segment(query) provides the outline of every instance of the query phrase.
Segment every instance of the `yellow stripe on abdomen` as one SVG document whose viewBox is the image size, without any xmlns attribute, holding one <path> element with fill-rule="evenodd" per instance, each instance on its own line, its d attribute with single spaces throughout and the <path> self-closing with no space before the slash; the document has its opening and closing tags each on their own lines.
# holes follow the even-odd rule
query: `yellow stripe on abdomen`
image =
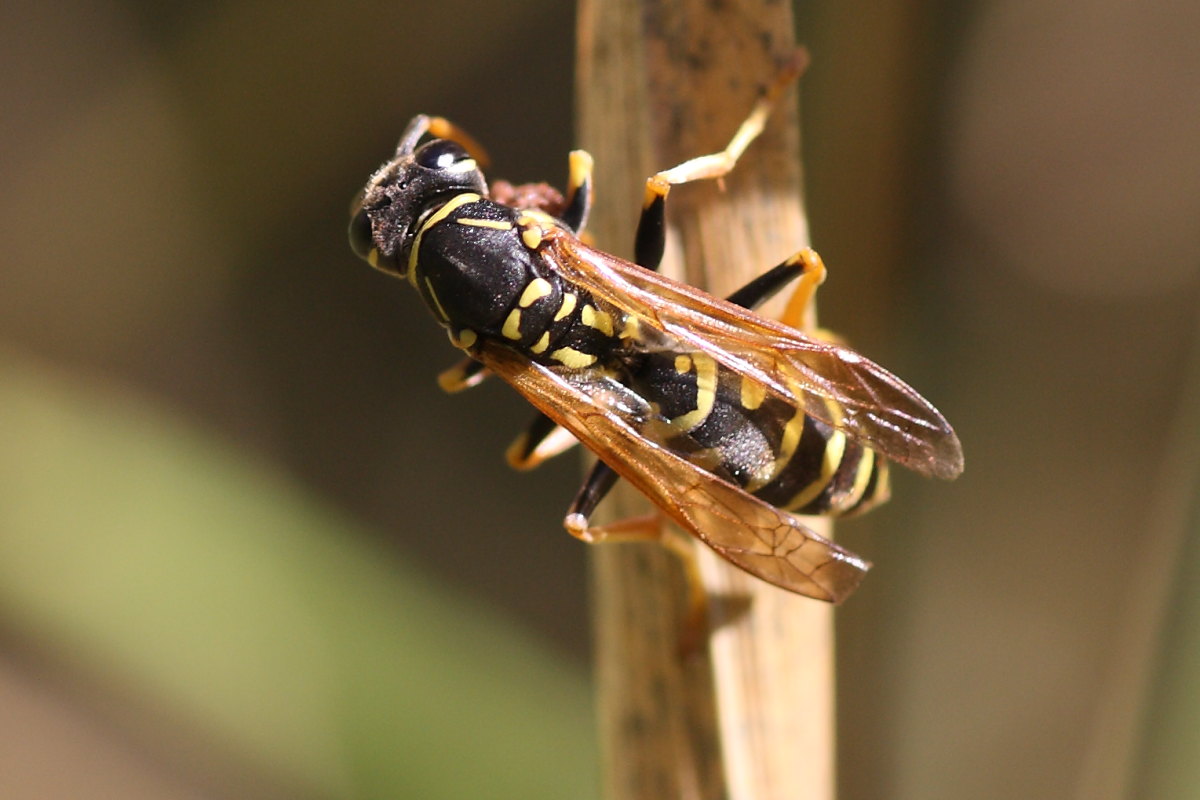
<svg viewBox="0 0 1200 800">
<path fill-rule="evenodd" d="M 788 508 L 798 509 L 802 508 L 810 503 L 820 495 L 830 483 L 842 461 L 845 452 L 846 442 L 846 435 L 835 428 L 824 444 L 821 461 L 821 469 L 819 474 L 787 503 Z"/>
<path fill-rule="evenodd" d="M 671 420 L 671 425 L 686 432 L 694 429 L 704 422 L 714 407 L 718 383 L 718 363 L 705 353 L 697 352 L 690 356 L 691 364 L 686 366 L 695 369 L 696 399 L 694 409 Z M 687 357 L 682 355 L 676 358 L 676 370 L 682 373 L 688 369 L 680 369 Z"/>
</svg>

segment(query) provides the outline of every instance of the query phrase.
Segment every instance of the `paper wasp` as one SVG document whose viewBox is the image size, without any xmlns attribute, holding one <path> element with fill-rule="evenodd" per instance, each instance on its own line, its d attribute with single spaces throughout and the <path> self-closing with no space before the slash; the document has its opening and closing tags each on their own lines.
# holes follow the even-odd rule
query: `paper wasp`
<svg viewBox="0 0 1200 800">
<path fill-rule="evenodd" d="M 780 587 L 822 600 L 839 602 L 855 588 L 870 564 L 809 530 L 794 514 L 858 513 L 888 497 L 888 461 L 940 478 L 954 478 L 963 470 L 960 442 L 941 414 L 904 382 L 850 349 L 798 331 L 792 310 L 781 323 L 756 315 L 751 309 L 795 279 L 799 285 L 790 308 L 801 309 L 825 275 L 817 254 L 805 249 L 723 300 L 655 273 L 663 252 L 665 200 L 672 185 L 725 175 L 761 129 L 775 98 L 793 75 L 783 76 L 761 99 L 726 151 L 686 162 L 649 178 L 631 263 L 590 247 L 578 238 L 587 218 L 591 187 L 591 158 L 583 151 L 572 152 L 566 198 L 544 185 L 488 187 L 481 170 L 482 151 L 466 134 L 442 118 L 419 115 L 409 123 L 392 158 L 371 176 L 353 211 L 349 234 L 354 250 L 378 270 L 407 279 L 468 359 L 440 377 L 450 392 L 474 385 L 490 373 L 503 377 L 541 412 L 508 452 L 511 464 L 530 468 L 573 443 L 564 430 L 600 457 L 570 508 L 564 524 L 572 534 L 589 542 L 622 534 L 621 524 L 592 528 L 587 519 L 620 475 L 634 485 L 671 518 L 733 564 Z"/>
</svg>

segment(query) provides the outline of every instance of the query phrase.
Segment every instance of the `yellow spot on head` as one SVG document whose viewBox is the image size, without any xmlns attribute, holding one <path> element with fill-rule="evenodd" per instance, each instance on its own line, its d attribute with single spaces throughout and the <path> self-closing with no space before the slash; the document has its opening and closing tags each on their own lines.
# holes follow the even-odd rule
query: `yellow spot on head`
<svg viewBox="0 0 1200 800">
<path fill-rule="evenodd" d="M 570 347 L 564 347 L 556 350 L 551 354 L 551 358 L 561 363 L 570 368 L 579 369 L 590 366 L 598 360 L 595 355 L 585 353 Z"/>
<path fill-rule="evenodd" d="M 539 299 L 548 295 L 553 291 L 550 282 L 542 278 L 536 278 L 530 282 L 522 294 L 517 304 L 523 308 L 528 307 Z"/>
<path fill-rule="evenodd" d="M 521 311 L 518 309 L 513 309 L 504 322 L 501 333 L 506 338 L 513 340 L 517 340 L 521 338 L 520 324 L 521 322 Z"/>
</svg>

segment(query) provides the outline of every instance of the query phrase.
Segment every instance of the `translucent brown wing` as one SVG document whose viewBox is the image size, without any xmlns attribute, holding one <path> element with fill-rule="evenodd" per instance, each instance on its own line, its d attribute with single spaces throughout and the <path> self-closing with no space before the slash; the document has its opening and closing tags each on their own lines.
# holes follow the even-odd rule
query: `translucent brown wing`
<svg viewBox="0 0 1200 800">
<path fill-rule="evenodd" d="M 903 381 L 849 348 L 812 339 L 800 332 L 691 287 L 589 247 L 563 231 L 555 231 L 543 252 L 554 270 L 594 296 L 639 319 L 640 324 L 661 332 L 686 347 L 707 353 L 723 365 L 766 387 L 771 393 L 866 444 L 884 456 L 922 474 L 951 479 L 962 473 L 963 457 L 958 437 L 937 409 Z"/>
<path fill-rule="evenodd" d="M 596 370 L 559 371 L 531 362 L 500 344 L 484 341 L 476 354 L 489 369 L 513 385 L 532 404 L 570 432 L 683 527 L 737 567 L 785 589 L 822 600 L 840 602 L 856 588 L 870 564 L 813 532 L 792 516 L 756 498 L 688 460 L 664 440 L 672 430 L 665 420 L 652 418 L 643 400 Z"/>
</svg>

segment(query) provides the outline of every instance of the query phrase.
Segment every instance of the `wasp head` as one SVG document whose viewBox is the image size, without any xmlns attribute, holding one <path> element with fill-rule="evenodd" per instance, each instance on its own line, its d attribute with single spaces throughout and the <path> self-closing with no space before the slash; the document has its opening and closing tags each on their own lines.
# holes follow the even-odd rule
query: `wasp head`
<svg viewBox="0 0 1200 800">
<path fill-rule="evenodd" d="M 421 115 L 413 119 L 404 133 L 394 157 L 373 174 L 353 205 L 349 234 L 350 243 L 355 252 L 374 267 L 389 274 L 403 277 L 407 271 L 408 256 L 417 232 L 426 218 L 447 200 L 463 192 L 486 193 L 486 183 L 477 162 L 462 145 L 449 139 L 434 138 L 417 147 L 417 143 L 430 129 L 431 125 L 446 122 Z"/>
</svg>

